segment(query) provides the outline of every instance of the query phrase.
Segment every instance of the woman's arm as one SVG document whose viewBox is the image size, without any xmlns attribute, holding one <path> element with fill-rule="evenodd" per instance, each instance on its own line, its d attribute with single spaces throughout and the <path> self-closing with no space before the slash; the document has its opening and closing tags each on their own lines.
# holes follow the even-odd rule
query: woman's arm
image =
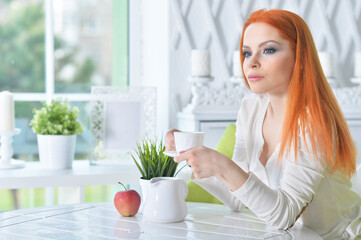
<svg viewBox="0 0 361 240">
<path fill-rule="evenodd" d="M 192 180 L 210 193 L 218 199 L 223 203 L 228 206 L 232 209 L 236 211 L 241 211 L 245 205 L 239 200 L 233 196 L 225 182 L 214 176 L 212 177 L 200 179 L 198 175 L 197 179 L 192 172 Z M 224 159 L 232 165 L 225 168 L 231 169 L 234 167 L 239 169 L 240 168 L 248 172 L 249 167 L 247 157 L 245 143 L 241 127 L 242 125 L 240 116 L 241 114 L 241 110 L 238 115 L 237 122 L 236 126 L 237 126 L 235 135 L 236 139 L 233 156 L 234 162 L 225 156 L 221 154 L 214 151 L 214 159 L 219 163 Z M 202 147 L 204 151 L 208 152 L 207 148 Z M 195 166 L 192 168 L 193 172 L 196 168 Z M 191 161 L 188 161 L 188 164 L 191 165 Z M 219 167 L 225 167 L 224 165 Z"/>
<path fill-rule="evenodd" d="M 253 212 L 261 219 L 280 229 L 287 229 L 293 225 L 303 210 L 312 200 L 320 183 L 324 176 L 324 168 L 320 162 L 316 162 L 311 154 L 306 151 L 300 151 L 296 163 L 294 159 L 282 159 L 286 161 L 280 188 L 276 189 L 272 189 L 265 184 L 255 175 L 251 173 L 245 183 L 240 188 L 233 192 L 234 196 L 241 201 Z"/>
<path fill-rule="evenodd" d="M 237 189 L 241 184 L 247 180 L 248 176 L 235 162 L 217 151 L 201 146 L 187 151 L 176 157 L 174 160 L 178 162 L 181 161 L 186 160 L 188 165 L 192 167 L 192 180 L 206 190 L 223 203 L 236 211 L 240 211 L 245 207 L 241 200 L 234 196 L 230 191 L 230 185 L 239 186 L 234 188 Z M 228 183 L 223 176 L 227 176 L 227 180 L 229 179 Z M 222 176 L 218 173 L 224 173 Z"/>
<path fill-rule="evenodd" d="M 286 161 L 280 188 L 276 189 L 272 189 L 260 180 L 252 173 L 247 173 L 234 162 L 223 155 L 211 149 L 200 147 L 191 150 L 175 158 L 176 161 L 188 159 L 188 163 L 192 168 L 194 181 L 203 187 L 225 204 L 236 210 L 240 210 L 245 205 L 261 219 L 280 229 L 286 229 L 290 227 L 294 224 L 304 207 L 311 202 L 316 190 L 324 175 L 324 170 L 320 163 L 315 161 L 313 155 L 304 151 L 300 151 L 297 159 L 297 163 L 292 159 L 283 159 Z"/>
<path fill-rule="evenodd" d="M 228 187 L 224 182 L 213 176 L 213 177 L 206 178 L 202 179 L 195 179 L 192 174 L 192 179 L 195 183 L 199 185 L 215 197 L 225 205 L 229 207 L 235 211 L 241 211 L 245 206 L 241 201 L 230 192 Z"/>
<path fill-rule="evenodd" d="M 187 164 L 192 167 L 192 176 L 197 179 L 201 179 L 210 177 L 214 176 L 221 180 L 233 191 L 241 187 L 245 183 L 248 178 L 248 174 L 233 161 L 224 155 L 212 149 L 202 146 L 193 148 L 186 151 L 180 152 L 181 154 L 173 159 L 177 162 L 187 161 Z"/>
</svg>

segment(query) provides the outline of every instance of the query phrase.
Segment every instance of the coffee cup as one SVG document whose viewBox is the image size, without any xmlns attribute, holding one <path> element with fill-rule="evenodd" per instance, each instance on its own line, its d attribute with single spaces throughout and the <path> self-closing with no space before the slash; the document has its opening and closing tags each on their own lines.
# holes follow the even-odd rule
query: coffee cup
<svg viewBox="0 0 361 240">
<path fill-rule="evenodd" d="M 196 147 L 201 146 L 204 144 L 204 137 L 205 133 L 203 132 L 174 132 L 174 138 L 176 150 L 178 153 L 185 150 Z"/>
</svg>

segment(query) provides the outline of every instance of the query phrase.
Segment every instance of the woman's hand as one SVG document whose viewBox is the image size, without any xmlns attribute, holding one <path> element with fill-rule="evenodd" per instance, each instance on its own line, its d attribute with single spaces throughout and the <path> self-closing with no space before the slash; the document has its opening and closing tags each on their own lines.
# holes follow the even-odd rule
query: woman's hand
<svg viewBox="0 0 361 240">
<path fill-rule="evenodd" d="M 225 183 L 229 187 L 231 191 L 234 191 L 243 185 L 248 178 L 248 173 L 244 172 L 234 161 L 222 154 L 212 149 L 203 146 L 199 146 L 201 147 L 192 148 L 188 150 L 180 152 L 180 155 L 174 158 L 175 162 L 187 161 L 187 165 L 191 166 L 192 173 L 194 178 L 198 179 L 207 178 L 213 176 L 217 177 Z"/>
<path fill-rule="evenodd" d="M 176 129 L 172 129 L 168 131 L 165 136 L 165 143 L 166 151 L 176 151 L 174 139 L 174 132 L 179 132 L 181 131 Z"/>
<path fill-rule="evenodd" d="M 201 147 L 192 148 L 188 150 L 180 152 L 180 155 L 174 158 L 174 161 L 179 162 L 183 161 L 187 161 L 187 163 L 191 168 L 194 177 L 198 179 L 205 178 L 213 176 L 220 177 L 224 171 L 230 166 L 230 162 L 234 162 L 232 160 L 220 153 L 212 149 L 203 146 L 199 146 Z"/>
</svg>

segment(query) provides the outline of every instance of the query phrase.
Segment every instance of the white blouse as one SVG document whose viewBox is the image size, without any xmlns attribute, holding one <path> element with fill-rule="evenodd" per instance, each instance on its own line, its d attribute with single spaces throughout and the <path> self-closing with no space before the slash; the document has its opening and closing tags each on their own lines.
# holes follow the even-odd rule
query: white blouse
<svg viewBox="0 0 361 240">
<path fill-rule="evenodd" d="M 261 219 L 280 229 L 286 229 L 290 227 L 297 221 L 311 229 L 326 239 L 347 239 L 361 236 L 361 197 L 351 189 L 351 182 L 338 172 L 331 174 L 326 163 L 320 159 L 315 160 L 312 153 L 308 152 L 300 133 L 297 161 L 295 159 L 293 150 L 278 163 L 279 144 L 264 167 L 259 159 L 262 152 L 264 142 L 262 134 L 262 126 L 268 105 L 271 101 L 264 95 L 257 95 L 253 94 L 244 98 L 237 119 L 236 142 L 233 159 L 243 170 L 249 173 L 248 179 L 240 188 L 233 192 L 230 191 L 227 185 L 215 177 L 203 179 L 192 179 L 197 183 L 225 204 L 236 211 L 241 211 L 245 205 Z M 306 210 L 298 217 L 303 208 Z"/>
</svg>

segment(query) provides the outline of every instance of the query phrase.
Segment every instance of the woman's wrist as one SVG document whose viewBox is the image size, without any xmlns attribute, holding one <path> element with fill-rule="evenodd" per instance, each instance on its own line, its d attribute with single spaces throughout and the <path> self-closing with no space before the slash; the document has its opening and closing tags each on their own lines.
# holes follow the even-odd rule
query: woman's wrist
<svg viewBox="0 0 361 240">
<path fill-rule="evenodd" d="M 223 163 L 218 172 L 217 177 L 221 180 L 228 186 L 231 191 L 234 191 L 241 187 L 247 180 L 249 175 L 238 166 L 233 160 L 229 159 Z"/>
</svg>

